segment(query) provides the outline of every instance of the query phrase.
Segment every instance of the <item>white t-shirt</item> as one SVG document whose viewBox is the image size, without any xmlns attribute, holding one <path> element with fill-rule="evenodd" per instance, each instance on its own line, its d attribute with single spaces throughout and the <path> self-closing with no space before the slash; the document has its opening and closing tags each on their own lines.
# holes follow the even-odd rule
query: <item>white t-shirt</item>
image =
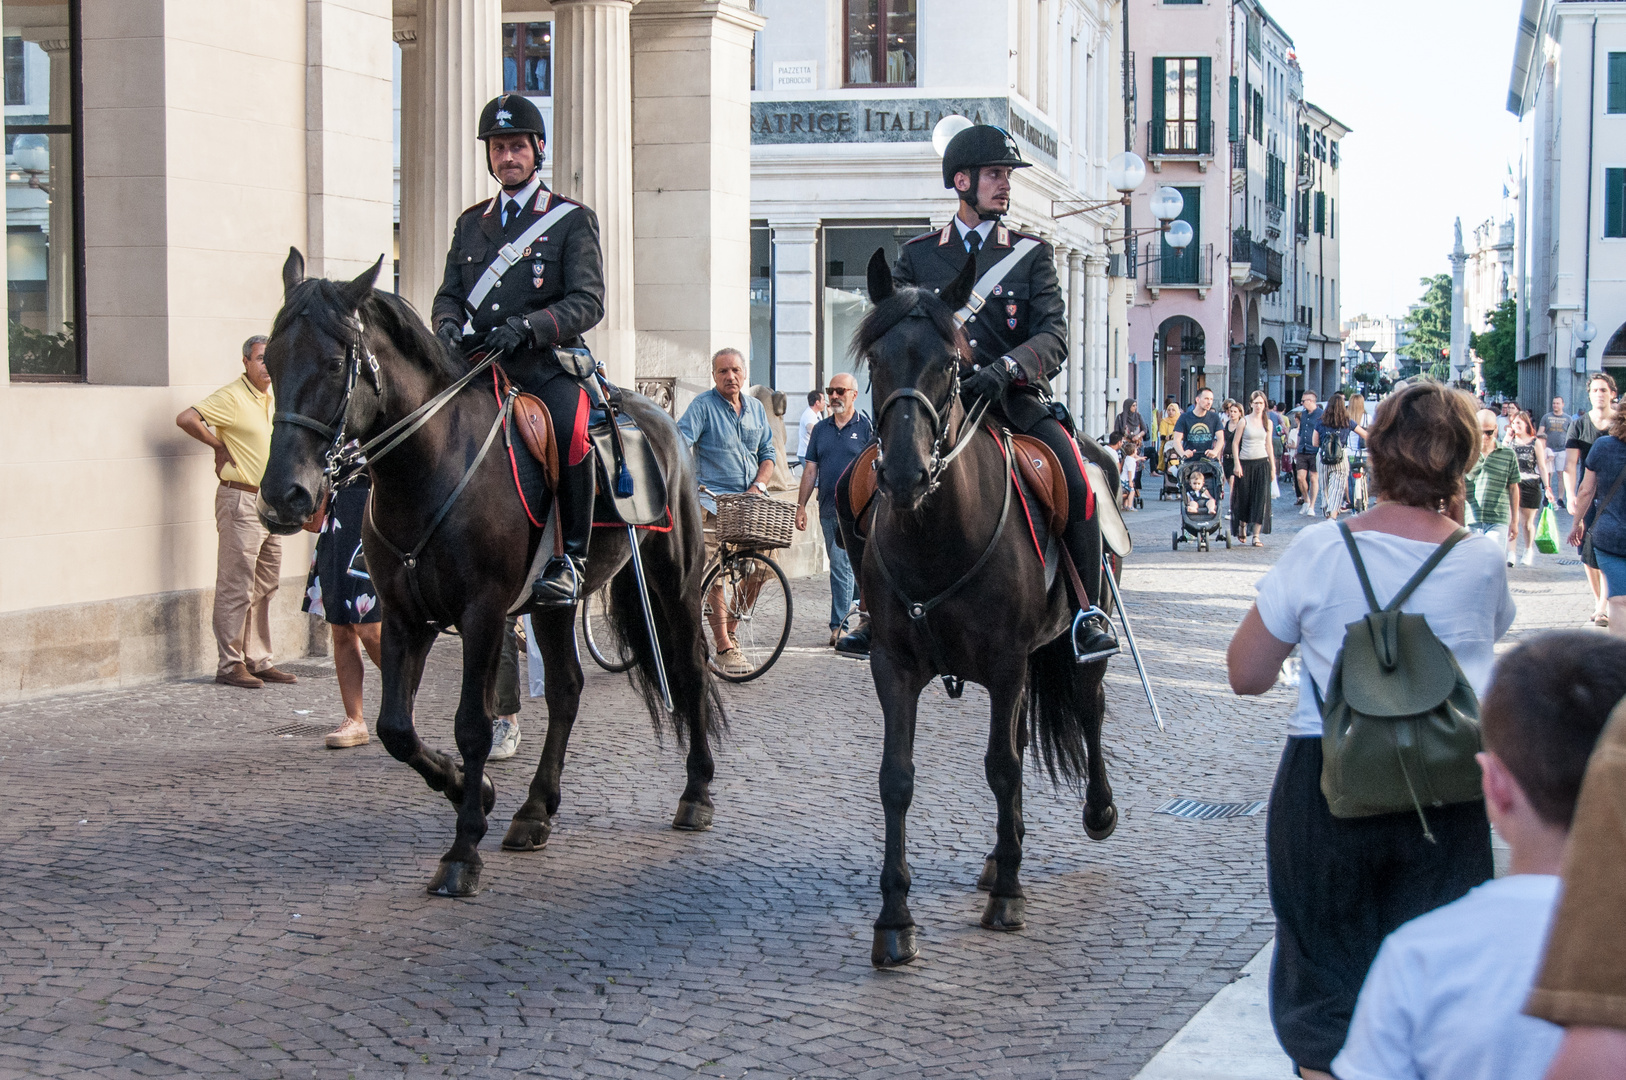
<svg viewBox="0 0 1626 1080">
<path fill-rule="evenodd" d="M 823 414 L 815 411 L 810 404 L 801 415 L 799 422 L 799 433 L 797 455 L 799 460 L 805 458 L 813 427 L 824 418 Z"/>
<path fill-rule="evenodd" d="M 1345 1045 L 1331 1065 L 1337 1080 L 1541 1080 L 1564 1034 L 1560 1027 L 1521 1013 L 1535 979 L 1560 887 L 1560 878 L 1548 875 L 1519 875 L 1486 882 L 1458 900 L 1404 924 L 1386 938 L 1363 985 Z"/>
<path fill-rule="evenodd" d="M 1257 606 L 1266 629 L 1280 641 L 1298 644 L 1302 664 L 1298 705 L 1288 724 L 1290 736 L 1321 736 L 1323 727 L 1310 679 L 1324 696 L 1347 626 L 1369 612 L 1355 567 L 1335 521 L 1324 521 L 1304 528 L 1258 585 Z M 1508 587 L 1503 553 L 1489 538 L 1475 534 L 1459 542 L 1401 607 L 1402 612 L 1424 614 L 1433 633 L 1449 648 L 1478 696 L 1486 692 L 1494 659 L 1494 642 L 1504 635 L 1513 622 L 1517 609 Z M 1379 604 L 1388 604 L 1438 545 L 1371 531 L 1356 531 L 1354 535 Z"/>
</svg>

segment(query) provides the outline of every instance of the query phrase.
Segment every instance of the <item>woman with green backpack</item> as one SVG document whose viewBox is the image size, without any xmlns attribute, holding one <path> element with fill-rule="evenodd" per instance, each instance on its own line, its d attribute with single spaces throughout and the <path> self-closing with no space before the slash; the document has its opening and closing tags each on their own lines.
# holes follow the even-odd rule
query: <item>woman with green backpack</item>
<svg viewBox="0 0 1626 1080">
<path fill-rule="evenodd" d="M 1375 506 L 1347 521 L 1306 526 L 1260 584 L 1257 599 L 1233 638 L 1228 655 L 1229 683 L 1237 694 L 1262 695 L 1274 689 L 1284 661 L 1297 646 L 1302 663 L 1298 694 L 1267 814 L 1267 868 L 1278 934 L 1271 978 L 1271 1014 L 1278 1038 L 1304 1077 L 1330 1076 L 1330 1063 L 1342 1046 L 1362 982 L 1385 936 L 1406 921 L 1460 897 L 1492 875 L 1490 836 L 1473 755 L 1479 749 L 1477 697 L 1487 686 L 1496 644 L 1516 614 L 1500 548 L 1463 528 L 1464 478 L 1480 452 L 1473 400 L 1463 392 L 1425 381 L 1389 396 L 1368 423 L 1368 462 Z"/>
</svg>

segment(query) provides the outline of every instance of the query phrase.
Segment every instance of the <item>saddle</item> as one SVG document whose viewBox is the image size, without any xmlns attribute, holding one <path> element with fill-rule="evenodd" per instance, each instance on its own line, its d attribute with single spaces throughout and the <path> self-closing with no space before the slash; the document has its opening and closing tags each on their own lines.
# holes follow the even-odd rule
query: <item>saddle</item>
<svg viewBox="0 0 1626 1080">
<path fill-rule="evenodd" d="M 551 415 L 541 400 L 530 394 L 521 392 L 515 396 L 513 411 L 513 424 L 519 430 L 523 443 L 532 455 L 542 466 L 544 476 L 550 491 L 557 487 L 559 475 L 559 465 Z"/>
<path fill-rule="evenodd" d="M 610 416 L 597 410 L 588 432 L 597 460 L 598 507 L 594 517 L 598 523 L 610 518 L 629 525 L 650 525 L 665 520 L 667 504 L 665 480 L 650 443 L 631 417 L 619 412 L 613 418 L 619 430 L 612 432 Z M 512 420 L 526 449 L 540 466 L 549 491 L 558 488 L 559 464 L 552 417 L 544 402 L 532 395 L 521 392 L 514 397 Z M 632 479 L 632 493 L 622 496 L 613 478 L 618 478 L 623 464 Z M 517 479 L 523 497 L 525 484 Z"/>
<path fill-rule="evenodd" d="M 1039 502 L 1046 527 L 1058 536 L 1065 530 L 1069 509 L 1066 480 L 1053 451 L 1040 440 L 1024 435 L 1013 435 L 1014 460 L 1024 483 Z M 862 536 L 864 514 L 875 495 L 878 479 L 876 463 L 879 453 L 879 444 L 872 444 L 861 453 L 850 468 L 849 502 Z"/>
</svg>

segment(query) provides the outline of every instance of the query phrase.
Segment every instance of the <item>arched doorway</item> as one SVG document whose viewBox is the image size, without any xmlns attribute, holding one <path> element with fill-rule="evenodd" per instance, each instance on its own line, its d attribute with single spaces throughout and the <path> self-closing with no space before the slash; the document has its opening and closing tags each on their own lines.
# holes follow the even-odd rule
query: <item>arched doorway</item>
<svg viewBox="0 0 1626 1080">
<path fill-rule="evenodd" d="M 1163 387 L 1164 396 L 1174 396 L 1182 406 L 1189 405 L 1198 390 L 1206 386 L 1205 365 L 1206 336 L 1200 324 L 1187 316 L 1174 316 L 1161 323 L 1154 339 L 1154 358 L 1158 366 L 1158 384 Z"/>
<path fill-rule="evenodd" d="M 1262 387 L 1271 401 L 1282 402 L 1284 392 L 1283 385 L 1284 379 L 1281 352 L 1274 338 L 1266 337 L 1262 345 L 1261 365 L 1262 369 Z"/>
</svg>

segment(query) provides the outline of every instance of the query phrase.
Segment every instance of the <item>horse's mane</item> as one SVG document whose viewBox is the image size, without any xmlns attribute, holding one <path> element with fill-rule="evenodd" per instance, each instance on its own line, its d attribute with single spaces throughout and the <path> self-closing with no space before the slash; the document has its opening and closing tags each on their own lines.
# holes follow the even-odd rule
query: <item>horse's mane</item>
<svg viewBox="0 0 1626 1080">
<path fill-rule="evenodd" d="M 370 324 L 385 333 L 404 356 L 452 379 L 460 377 L 465 371 L 448 353 L 407 300 L 395 293 L 373 290 L 362 305 L 364 316 Z M 344 283 L 311 277 L 301 282 L 290 291 L 272 327 L 271 337 L 288 331 L 296 319 L 305 318 L 319 331 L 341 342 L 351 341 L 358 332 L 353 309 L 342 291 Z"/>
<path fill-rule="evenodd" d="M 881 338 L 907 317 L 922 317 L 930 321 L 933 328 L 944 341 L 954 344 L 962 356 L 971 356 L 971 351 L 960 327 L 955 324 L 953 313 L 945 302 L 928 290 L 912 287 L 902 287 L 874 307 L 862 319 L 854 336 L 851 348 L 852 354 L 859 363 L 864 363 Z"/>
</svg>

